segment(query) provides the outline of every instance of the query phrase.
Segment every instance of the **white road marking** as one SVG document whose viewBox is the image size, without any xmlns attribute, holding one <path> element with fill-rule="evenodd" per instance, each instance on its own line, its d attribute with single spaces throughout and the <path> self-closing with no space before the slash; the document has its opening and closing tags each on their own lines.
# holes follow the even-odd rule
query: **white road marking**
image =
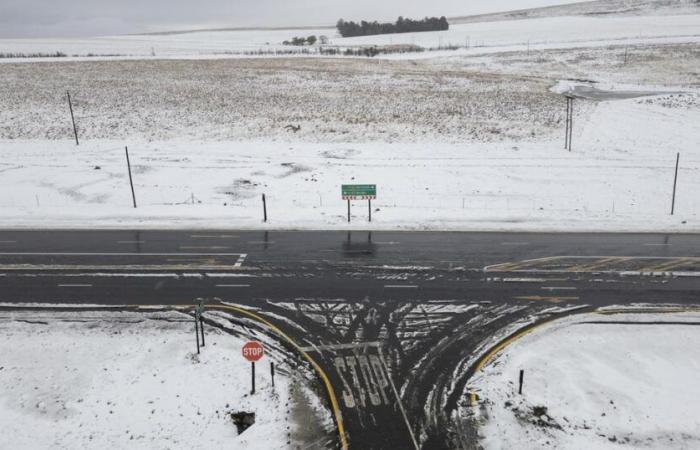
<svg viewBox="0 0 700 450">
<path fill-rule="evenodd" d="M 527 242 L 501 242 L 501 245 L 512 246 L 519 246 L 528 245 L 531 243 Z"/>
<path fill-rule="evenodd" d="M 0 256 L 21 256 L 25 255 L 34 256 L 240 256 L 246 257 L 248 254 L 238 253 L 158 253 L 121 252 L 98 253 L 77 252 L 0 252 Z"/>
<path fill-rule="evenodd" d="M 0 243 L 15 243 L 18 241 L 10 240 L 0 240 Z"/>
<path fill-rule="evenodd" d="M 383 245 L 396 245 L 400 244 L 400 242 L 388 241 L 384 242 L 380 241 L 373 241 L 374 244 Z"/>
<path fill-rule="evenodd" d="M 58 287 L 92 287 L 92 284 L 58 284 Z"/>
<path fill-rule="evenodd" d="M 185 250 L 219 250 L 228 249 L 231 247 L 225 246 L 179 246 L 180 249 Z"/>
<path fill-rule="evenodd" d="M 239 236 L 231 235 L 190 235 L 190 238 L 218 238 L 222 239 L 233 238 L 239 238 Z"/>
<path fill-rule="evenodd" d="M 648 246 L 670 246 L 673 244 L 667 243 L 646 243 L 643 245 Z"/>
<path fill-rule="evenodd" d="M 276 242 L 274 241 L 248 241 L 249 244 L 273 244 Z"/>
<path fill-rule="evenodd" d="M 234 265 L 234 267 L 238 268 L 241 267 L 244 261 L 247 256 L 247 254 L 240 254 L 240 255 L 237 261 Z"/>
<path fill-rule="evenodd" d="M 563 286 L 559 287 L 553 286 L 555 287 L 546 287 L 544 286 L 540 289 L 552 291 L 557 290 L 575 290 L 578 288 L 574 287 L 565 287 Z"/>
<path fill-rule="evenodd" d="M 384 285 L 384 288 L 418 288 L 418 285 Z"/>
<path fill-rule="evenodd" d="M 117 243 L 122 244 L 140 244 L 145 243 L 145 241 L 137 240 L 130 241 L 126 240 L 128 241 L 117 241 Z"/>
<path fill-rule="evenodd" d="M 396 400 L 403 417 L 411 438 L 415 448 L 415 450 L 419 450 L 420 448 L 417 440 L 415 436 L 412 428 L 409 422 L 404 408 L 401 402 L 399 394 L 397 389 L 392 379 L 387 365 L 384 359 L 381 346 L 378 349 L 379 359 L 382 364 L 387 378 L 390 384 L 395 395 Z"/>
<path fill-rule="evenodd" d="M 235 288 L 246 287 L 250 287 L 250 285 L 248 284 L 217 284 L 216 287 L 230 287 Z"/>
<path fill-rule="evenodd" d="M 306 347 L 302 347 L 301 350 L 307 352 L 311 351 L 320 352 L 323 350 L 338 350 L 361 349 L 367 347 L 381 347 L 382 343 L 377 341 L 372 341 L 370 342 L 342 344 L 315 345 Z"/>
<path fill-rule="evenodd" d="M 543 278 L 536 278 L 520 277 L 522 278 L 514 277 L 506 277 L 501 279 L 501 281 L 506 282 L 543 282 L 548 281 L 547 279 Z"/>
</svg>

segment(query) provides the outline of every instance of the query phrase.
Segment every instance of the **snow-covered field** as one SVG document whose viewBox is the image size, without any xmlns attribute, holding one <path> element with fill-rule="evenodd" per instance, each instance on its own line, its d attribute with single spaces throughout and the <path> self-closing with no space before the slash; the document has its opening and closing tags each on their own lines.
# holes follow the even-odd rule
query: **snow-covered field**
<svg viewBox="0 0 700 450">
<path fill-rule="evenodd" d="M 604 15 L 549 17 L 453 24 L 448 31 L 397 34 L 341 38 L 334 28 L 294 30 L 263 29 L 195 32 L 146 35 L 110 36 L 89 38 L 53 39 L 0 39 L 0 53 L 35 53 L 62 52 L 68 55 L 115 55 L 144 58 L 221 56 L 229 53 L 242 53 L 255 51 L 294 50 L 299 48 L 282 46 L 282 42 L 296 36 L 323 35 L 329 38 L 329 46 L 342 48 L 377 45 L 413 44 L 427 49 L 450 46 L 466 47 L 457 54 L 472 54 L 495 53 L 510 50 L 515 46 L 544 49 L 632 43 L 637 42 L 700 42 L 700 8 L 691 6 L 679 10 L 679 14 L 654 14 L 630 16 Z M 407 54 L 401 58 L 425 57 L 427 55 Z"/>
<path fill-rule="evenodd" d="M 200 355 L 196 355 L 192 321 L 187 316 L 177 313 L 57 313 L 48 312 L 2 312 L 0 321 L 0 448 L 35 449 L 85 449 L 245 448 L 254 449 L 287 448 L 290 434 L 303 425 L 290 414 L 297 401 L 310 393 L 304 382 L 291 376 L 279 359 L 275 387 L 271 388 L 267 358 L 260 362 L 255 396 L 250 396 L 250 364 L 241 357 L 242 340 L 207 326 L 206 345 Z M 228 414 L 242 411 L 256 413 L 255 424 L 240 435 Z M 317 420 L 322 423 L 331 419 L 319 408 L 318 400 L 311 401 L 306 413 L 318 415 Z"/>
<path fill-rule="evenodd" d="M 700 386 L 697 382 L 700 365 L 700 315 L 696 313 L 672 314 L 625 314 L 606 316 L 591 314 L 565 319 L 540 328 L 509 346 L 472 381 L 483 401 L 479 415 L 481 443 L 488 449 L 522 448 L 597 449 L 643 448 L 650 449 L 682 449 L 697 448 L 700 443 L 700 405 L 694 399 L 700 398 Z M 521 368 L 524 372 L 523 396 L 518 395 L 518 376 Z M 652 324 L 655 322 L 672 322 L 667 324 Z"/>
<path fill-rule="evenodd" d="M 687 4 L 682 14 L 571 16 L 458 24 L 448 34 L 432 33 L 350 38 L 354 45 L 398 39 L 430 46 L 433 38 L 445 45 L 469 38 L 471 48 L 453 52 L 432 52 L 429 59 L 398 60 L 318 58 L 220 59 L 172 59 L 14 63 L 0 65 L 0 227 L 88 227 L 92 226 L 290 228 L 367 228 L 365 202 L 353 204 L 353 222 L 348 226 L 339 186 L 348 183 L 376 183 L 379 189 L 371 226 L 378 229 L 700 231 L 700 201 L 697 197 L 700 161 L 700 55 L 697 43 L 700 21 Z M 576 100 L 572 153 L 563 151 L 565 103 L 558 88 L 583 82 L 604 89 L 673 93 L 626 100 Z M 263 32 L 251 30 L 122 37 L 124 41 L 144 39 L 183 40 L 189 52 L 202 42 L 212 42 L 228 33 L 251 33 L 255 42 L 268 39 Z M 138 208 L 132 209 L 123 146 L 130 146 Z M 71 91 L 81 146 L 74 146 L 65 90 Z M 681 153 L 675 216 L 669 216 L 676 154 Z M 499 48 L 496 53 L 480 54 L 479 34 Z M 262 224 L 261 194 L 267 195 L 270 222 Z M 249 39 L 239 34 L 233 40 L 242 46 Z M 0 51 L 31 51 L 8 47 Z"/>
<path fill-rule="evenodd" d="M 346 206 L 339 196 L 341 183 L 377 183 L 378 198 L 373 204 L 373 229 L 659 230 L 700 231 L 700 199 L 694 193 L 700 189 L 700 148 L 696 146 L 700 130 L 698 96 L 670 95 L 664 96 L 591 103 L 592 112 L 575 123 L 574 152 L 565 151 L 560 138 L 531 143 L 514 140 L 490 143 L 355 143 L 321 144 L 262 141 L 117 141 L 89 140 L 77 147 L 70 140 L 0 140 L 3 153 L 13 156 L 2 163 L 0 194 L 1 226 L 61 226 L 78 227 L 105 226 L 327 228 L 368 228 L 366 202 L 354 202 L 353 224 L 346 224 Z M 132 207 L 123 143 L 129 144 L 138 209 Z M 682 153 L 674 217 L 669 215 L 676 152 Z M 261 195 L 267 194 L 269 222 L 263 225 Z"/>
</svg>

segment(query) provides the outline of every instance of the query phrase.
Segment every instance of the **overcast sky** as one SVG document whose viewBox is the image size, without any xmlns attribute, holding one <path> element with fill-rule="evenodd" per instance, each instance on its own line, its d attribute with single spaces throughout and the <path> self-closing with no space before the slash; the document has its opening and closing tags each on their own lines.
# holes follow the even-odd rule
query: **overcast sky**
<svg viewBox="0 0 700 450">
<path fill-rule="evenodd" d="M 218 0 L 0 0 L 0 37 L 42 37 L 107 35 L 197 28 L 243 26 L 333 25 L 338 18 L 349 20 L 369 19 L 393 20 L 401 14 L 405 17 L 440 16 L 456 16 L 573 2 L 574 0 Z"/>
</svg>

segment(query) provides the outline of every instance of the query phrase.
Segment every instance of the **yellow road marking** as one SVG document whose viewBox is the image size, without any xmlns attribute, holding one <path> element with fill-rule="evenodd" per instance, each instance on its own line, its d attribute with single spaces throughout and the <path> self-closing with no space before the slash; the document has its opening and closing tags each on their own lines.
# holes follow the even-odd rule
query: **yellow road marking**
<svg viewBox="0 0 700 450">
<path fill-rule="evenodd" d="M 289 336 L 276 326 L 264 318 L 253 312 L 239 307 L 228 305 L 207 305 L 207 309 L 216 309 L 233 311 L 251 318 L 265 325 L 287 341 L 291 345 L 311 364 L 322 380 L 329 396 L 337 426 L 341 446 L 341 450 L 348 450 L 349 446 L 338 401 L 329 378 L 320 365 Z M 179 305 L 174 309 L 190 309 L 194 306 L 186 305 Z M 129 308 L 140 309 L 146 305 L 128 305 Z"/>
<path fill-rule="evenodd" d="M 557 319 L 558 318 L 552 318 L 544 321 L 531 327 L 521 331 L 510 337 L 506 339 L 496 346 L 483 356 L 479 360 L 475 368 L 475 374 L 481 370 L 484 366 L 490 362 L 493 357 L 506 347 L 516 340 L 521 338 L 526 335 L 538 328 L 548 323 Z"/>
<path fill-rule="evenodd" d="M 562 296 L 541 296 L 534 295 L 530 296 L 517 296 L 512 298 L 522 300 L 545 301 L 553 303 L 560 303 L 566 301 L 571 301 L 578 300 L 580 297 L 570 296 L 566 297 Z"/>
<path fill-rule="evenodd" d="M 560 258 L 559 256 L 553 256 L 520 261 L 515 261 L 506 263 L 498 264 L 491 266 L 487 267 L 486 272 L 496 272 L 509 271 L 520 270 L 527 267 L 538 263 L 545 262 Z"/>
<path fill-rule="evenodd" d="M 610 263 L 616 263 L 626 261 L 632 258 L 628 257 L 609 257 L 602 259 L 596 261 L 596 262 L 585 264 L 580 264 L 566 269 L 567 272 L 590 272 L 594 270 L 604 266 Z"/>
<path fill-rule="evenodd" d="M 639 271 L 644 272 L 661 272 L 687 264 L 693 262 L 697 258 L 679 258 L 681 259 L 676 259 L 670 262 L 666 262 L 662 264 L 658 264 L 655 266 L 651 266 L 644 268 Z"/>
<path fill-rule="evenodd" d="M 208 309 L 220 309 L 233 311 L 250 317 L 262 323 L 282 337 L 309 361 L 321 378 L 325 386 L 330 399 L 336 422 L 341 443 L 341 449 L 346 450 L 349 448 L 347 438 L 345 433 L 343 421 L 338 401 L 335 395 L 330 379 L 317 362 L 290 337 L 276 326 L 254 312 L 234 306 L 226 305 L 208 305 Z"/>
</svg>

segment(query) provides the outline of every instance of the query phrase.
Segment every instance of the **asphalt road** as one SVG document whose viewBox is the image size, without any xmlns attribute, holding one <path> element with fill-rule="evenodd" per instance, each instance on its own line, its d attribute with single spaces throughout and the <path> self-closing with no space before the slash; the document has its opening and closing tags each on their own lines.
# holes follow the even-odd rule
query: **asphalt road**
<svg viewBox="0 0 700 450">
<path fill-rule="evenodd" d="M 275 232 L 219 231 L 0 231 L 0 302 L 44 303 L 135 304 L 192 304 L 193 298 L 206 297 L 256 308 L 313 354 L 330 378 L 339 401 L 351 448 L 443 448 L 470 447 L 474 441 L 474 427 L 458 412 L 469 406 L 465 397 L 476 356 L 484 351 L 485 342 L 506 336 L 523 324 L 546 319 L 573 306 L 592 307 L 638 303 L 700 305 L 700 236 L 644 234 L 522 234 L 500 233 L 369 232 Z"/>
</svg>

